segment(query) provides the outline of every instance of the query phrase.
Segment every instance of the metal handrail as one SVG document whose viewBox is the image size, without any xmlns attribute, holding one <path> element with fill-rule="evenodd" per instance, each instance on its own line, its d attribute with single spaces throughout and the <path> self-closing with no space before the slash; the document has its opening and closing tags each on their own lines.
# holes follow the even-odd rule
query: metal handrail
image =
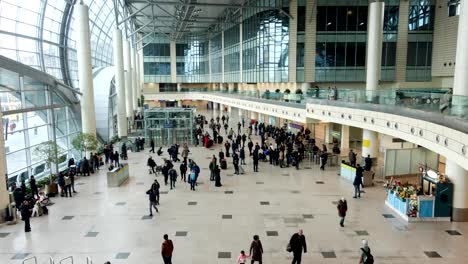
<svg viewBox="0 0 468 264">
<path fill-rule="evenodd" d="M 86 263 L 88 264 L 92 264 L 93 263 L 90 257 L 86 257 Z"/>
<path fill-rule="evenodd" d="M 64 261 L 68 259 L 70 259 L 72 264 L 74 263 L 73 258 L 73 256 L 69 256 L 65 258 L 60 260 L 59 263 L 60 264 Z"/>
<path fill-rule="evenodd" d="M 28 261 L 34 259 L 34 263 L 37 264 L 37 257 L 35 256 L 31 256 L 33 257 L 25 258 L 22 262 L 23 264 L 27 262 L 25 261 Z"/>
</svg>

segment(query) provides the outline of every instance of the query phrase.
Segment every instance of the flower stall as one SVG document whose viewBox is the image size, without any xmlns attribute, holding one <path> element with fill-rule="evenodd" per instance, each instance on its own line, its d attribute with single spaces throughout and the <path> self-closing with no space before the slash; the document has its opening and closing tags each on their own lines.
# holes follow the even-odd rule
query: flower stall
<svg viewBox="0 0 468 264">
<path fill-rule="evenodd" d="M 450 221 L 451 211 L 451 204 L 453 189 L 453 184 L 449 182 L 447 178 L 437 174 L 437 178 L 433 173 L 423 172 L 421 186 L 416 186 L 408 184 L 404 184 L 399 181 L 394 181 L 393 178 L 384 185 L 387 192 L 387 197 L 385 203 L 390 209 L 403 219 L 409 222 L 430 221 Z"/>
</svg>

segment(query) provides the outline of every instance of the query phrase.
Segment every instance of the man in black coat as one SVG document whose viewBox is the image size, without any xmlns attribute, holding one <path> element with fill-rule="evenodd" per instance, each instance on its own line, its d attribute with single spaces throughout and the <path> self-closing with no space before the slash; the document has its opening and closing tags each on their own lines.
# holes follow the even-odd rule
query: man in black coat
<svg viewBox="0 0 468 264">
<path fill-rule="evenodd" d="M 24 200 L 21 206 L 21 215 L 22 219 L 25 223 L 25 232 L 30 232 L 31 230 L 30 221 L 31 213 L 30 206 L 28 200 Z"/>
<path fill-rule="evenodd" d="M 353 184 L 355 189 L 355 193 L 353 197 L 354 198 L 360 198 L 360 187 L 362 184 L 362 179 L 364 170 L 363 169 L 360 165 L 361 164 L 357 164 L 356 171 L 356 175 Z"/>
<path fill-rule="evenodd" d="M 292 252 L 294 257 L 292 263 L 293 264 L 301 264 L 302 251 L 303 249 L 305 254 L 307 251 L 305 236 L 303 235 L 303 231 L 301 228 L 298 232 L 293 235 L 292 236 L 289 243 L 291 252 Z"/>
</svg>

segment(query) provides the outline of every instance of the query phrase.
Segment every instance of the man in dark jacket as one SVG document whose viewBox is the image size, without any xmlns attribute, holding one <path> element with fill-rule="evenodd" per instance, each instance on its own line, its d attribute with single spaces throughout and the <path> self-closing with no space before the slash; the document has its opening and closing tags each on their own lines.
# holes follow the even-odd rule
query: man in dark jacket
<svg viewBox="0 0 468 264">
<path fill-rule="evenodd" d="M 34 198 L 39 197 L 38 188 L 36 182 L 36 181 L 33 175 L 31 175 L 29 182 L 30 187 L 31 191 L 31 194 Z"/>
<path fill-rule="evenodd" d="M 293 264 L 301 264 L 302 251 L 303 249 L 305 254 L 307 251 L 305 236 L 303 235 L 303 231 L 301 228 L 298 232 L 293 235 L 292 236 L 289 243 L 291 252 L 293 252 L 293 256 L 294 256 L 292 263 Z"/>
<path fill-rule="evenodd" d="M 347 211 L 347 202 L 343 196 L 338 203 L 337 207 L 339 216 L 341 218 L 340 222 L 340 226 L 343 227 L 344 227 L 344 223 Z"/>
<path fill-rule="evenodd" d="M 356 171 L 356 175 L 354 180 L 353 183 L 355 191 L 355 196 L 354 194 L 353 198 L 360 198 L 360 187 L 362 183 L 363 171 L 364 171 L 360 164 L 357 164 Z"/>
<path fill-rule="evenodd" d="M 30 232 L 31 230 L 30 223 L 30 219 L 31 215 L 30 206 L 28 200 L 24 200 L 21 206 L 21 215 L 22 219 L 25 223 L 25 232 Z"/>
<path fill-rule="evenodd" d="M 153 184 L 150 189 L 145 193 L 148 194 L 149 198 L 149 207 L 150 215 L 148 216 L 153 216 L 152 212 L 152 208 L 154 208 L 158 213 L 158 209 L 156 205 L 157 203 L 157 196 L 156 189 Z"/>
<path fill-rule="evenodd" d="M 369 154 L 365 159 L 364 161 L 365 163 L 365 168 L 363 168 L 367 171 L 370 171 L 372 167 L 372 165 L 373 163 L 371 158 Z"/>
</svg>

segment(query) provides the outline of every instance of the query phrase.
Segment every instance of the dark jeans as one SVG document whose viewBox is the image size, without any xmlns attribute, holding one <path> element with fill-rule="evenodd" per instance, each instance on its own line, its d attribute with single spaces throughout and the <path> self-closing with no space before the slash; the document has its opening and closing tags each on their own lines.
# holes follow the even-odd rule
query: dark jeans
<svg viewBox="0 0 468 264">
<path fill-rule="evenodd" d="M 258 172 L 258 161 L 256 162 L 254 162 L 254 172 Z"/>
<path fill-rule="evenodd" d="M 235 173 L 235 174 L 239 174 L 239 165 L 234 165 Z"/>
<path fill-rule="evenodd" d="M 190 181 L 191 190 L 195 191 L 195 189 L 196 181 Z"/>
<path fill-rule="evenodd" d="M 152 208 L 154 208 L 156 212 L 158 212 L 158 208 L 156 206 L 157 202 L 155 201 L 150 201 L 149 203 L 149 207 L 150 215 L 152 215 Z"/>
<path fill-rule="evenodd" d="M 29 217 L 22 220 L 25 222 L 25 232 L 30 232 L 31 230 L 30 223 L 30 219 Z"/>
<path fill-rule="evenodd" d="M 164 263 L 165 264 L 172 264 L 172 259 L 171 261 L 172 257 L 172 256 L 167 257 L 163 256 L 162 255 Z"/>
<path fill-rule="evenodd" d="M 341 217 L 340 224 L 342 227 L 344 225 L 345 217 Z"/>
<path fill-rule="evenodd" d="M 170 189 L 176 188 L 175 187 L 175 180 L 172 180 L 171 178 L 170 185 Z"/>
<path fill-rule="evenodd" d="M 292 264 L 300 264 L 301 262 L 302 252 L 293 252 L 293 257 L 294 255 L 293 259 Z"/>
<path fill-rule="evenodd" d="M 360 197 L 360 185 L 354 185 L 355 192 L 354 197 Z"/>
<path fill-rule="evenodd" d="M 181 178 L 185 183 L 186 181 L 186 172 L 181 172 Z"/>
</svg>

